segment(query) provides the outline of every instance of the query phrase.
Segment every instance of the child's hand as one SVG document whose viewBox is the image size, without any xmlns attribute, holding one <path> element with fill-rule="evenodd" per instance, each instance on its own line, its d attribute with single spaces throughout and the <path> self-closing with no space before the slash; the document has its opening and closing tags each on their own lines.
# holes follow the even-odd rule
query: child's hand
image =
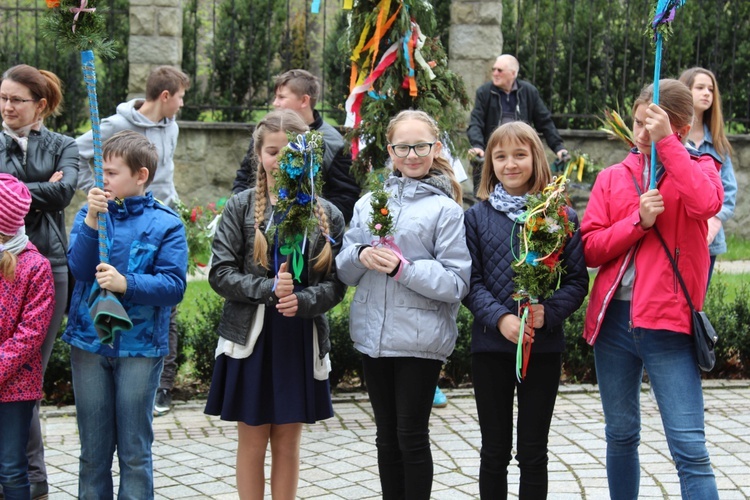
<svg viewBox="0 0 750 500">
<path fill-rule="evenodd" d="M 714 240 L 718 233 L 722 227 L 722 221 L 718 217 L 714 216 L 707 221 L 708 228 L 707 237 L 707 243 L 710 245 Z"/>
<path fill-rule="evenodd" d="M 97 218 L 99 213 L 106 213 L 108 210 L 108 194 L 98 188 L 94 187 L 89 192 L 87 196 L 88 206 L 88 212 L 84 222 L 90 227 L 96 229 L 97 227 Z"/>
<path fill-rule="evenodd" d="M 388 274 L 392 273 L 400 263 L 399 257 L 390 249 L 381 247 L 368 247 L 361 252 L 359 257 L 361 262 L 369 269 Z"/>
<path fill-rule="evenodd" d="M 532 304 L 530 313 L 528 317 L 531 319 L 533 318 L 533 323 L 531 326 L 534 328 L 539 328 L 543 327 L 545 322 L 544 309 L 544 304 Z"/>
<path fill-rule="evenodd" d="M 48 182 L 53 183 L 60 181 L 63 177 L 63 175 L 62 171 L 55 171 L 50 178 Z"/>
<path fill-rule="evenodd" d="M 664 212 L 664 203 L 663 198 L 658 189 L 653 189 L 643 193 L 640 197 L 640 204 L 639 209 L 640 223 L 643 229 L 650 229 L 655 223 L 657 216 Z"/>
<path fill-rule="evenodd" d="M 294 288 L 293 279 L 291 273 L 287 272 L 288 262 L 283 262 L 280 267 L 277 276 L 277 281 L 274 293 L 280 299 L 289 295 L 292 294 Z"/>
<path fill-rule="evenodd" d="M 125 293 L 127 289 L 127 279 L 116 270 L 116 268 L 108 264 L 101 263 L 96 267 L 97 271 L 95 276 L 100 287 L 117 293 Z"/>
<path fill-rule="evenodd" d="M 277 310 L 281 314 L 286 317 L 294 317 L 298 309 L 298 299 L 296 293 L 292 293 L 282 298 L 280 298 L 276 306 Z"/>
<path fill-rule="evenodd" d="M 515 344 L 518 344 L 520 330 L 521 320 L 519 317 L 512 314 L 504 314 L 498 321 L 497 328 L 504 337 Z M 533 344 L 533 330 L 530 325 L 526 324 L 524 328 L 524 334 L 531 336 L 531 341 Z"/>
<path fill-rule="evenodd" d="M 660 107 L 657 104 L 651 103 L 646 110 L 646 118 L 644 124 L 650 135 L 651 141 L 655 143 L 668 136 L 673 133 L 669 118 L 666 112 Z"/>
</svg>

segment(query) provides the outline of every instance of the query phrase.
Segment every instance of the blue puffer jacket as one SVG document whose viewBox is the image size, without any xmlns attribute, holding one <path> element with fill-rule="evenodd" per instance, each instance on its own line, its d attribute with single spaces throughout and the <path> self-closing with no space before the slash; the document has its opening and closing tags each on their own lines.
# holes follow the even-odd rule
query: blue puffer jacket
<svg viewBox="0 0 750 500">
<path fill-rule="evenodd" d="M 465 219 L 467 244 L 472 257 L 470 290 L 463 303 L 475 315 L 472 330 L 472 353 L 483 352 L 515 352 L 518 346 L 507 339 L 497 330 L 497 323 L 501 316 L 508 313 L 517 314 L 518 306 L 512 297 L 514 290 L 513 278 L 515 274 L 512 266 L 514 255 L 520 255 L 518 230 L 513 234 L 514 222 L 504 214 L 494 209 L 487 200 L 475 205 L 466 212 Z M 577 215 L 572 209 L 568 209 L 569 219 L 576 225 L 576 231 L 566 244 L 561 261 L 566 271 L 561 280 L 560 288 L 549 298 L 540 302 L 544 305 L 545 326 L 536 330 L 532 352 L 562 352 L 565 347 L 562 322 L 580 307 L 588 291 L 588 275 L 585 263 Z M 513 253 L 508 247 L 512 236 Z"/>
<path fill-rule="evenodd" d="M 69 319 L 63 340 L 78 348 L 109 357 L 161 357 L 169 353 L 168 331 L 171 308 L 181 301 L 186 287 L 186 275 L 188 251 L 184 227 L 179 217 L 170 209 L 153 198 L 150 192 L 144 196 L 132 197 L 118 202 L 110 201 L 107 217 L 107 230 L 110 243 L 110 262 L 127 280 L 127 291 L 119 298 L 133 323 L 132 329 L 117 336 L 111 346 L 101 345 L 89 313 L 88 300 L 95 278 L 96 266 L 99 261 L 97 231 L 87 226 L 84 221 L 89 207 L 81 209 L 74 224 L 68 256 L 69 267 L 76 281 L 70 305 Z"/>
</svg>

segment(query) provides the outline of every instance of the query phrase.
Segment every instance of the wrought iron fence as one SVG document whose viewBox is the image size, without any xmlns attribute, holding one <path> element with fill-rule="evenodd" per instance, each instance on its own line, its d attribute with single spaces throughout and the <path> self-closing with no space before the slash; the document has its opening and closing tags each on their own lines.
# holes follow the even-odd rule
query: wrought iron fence
<svg viewBox="0 0 750 500">
<path fill-rule="evenodd" d="M 183 7 L 183 68 L 194 82 L 181 118 L 217 121 L 252 121 L 271 106 L 274 76 L 288 69 L 303 67 L 318 75 L 323 82 L 318 108 L 326 112 L 328 119 L 341 120 L 348 87 L 347 17 L 342 8 L 343 0 L 321 0 L 319 14 L 310 13 L 314 0 L 186 0 Z M 640 88 L 653 79 L 653 51 L 646 33 L 655 0 L 503 0 L 504 52 L 515 54 L 521 63 L 521 77 L 532 81 L 539 89 L 560 128 L 596 128 L 603 107 L 616 107 L 627 113 Z M 676 77 L 683 68 L 699 65 L 712 70 L 717 75 L 730 132 L 747 132 L 750 127 L 750 2 L 743 0 L 689 0 L 678 12 L 673 35 L 665 45 L 662 75 Z M 38 23 L 46 8 L 43 0 L 13 0 L 0 3 L 0 70 L 22 62 L 54 71 L 65 83 L 65 112 L 48 123 L 57 130 L 73 133 L 87 124 L 85 97 L 77 54 L 59 54 L 54 41 L 41 39 Z M 128 0 L 105 0 L 109 8 L 109 27 L 112 39 L 119 42 L 120 57 L 97 64 L 102 116 L 114 113 L 116 105 L 127 97 Z M 447 34 L 449 0 L 433 1 L 444 41 Z"/>
<path fill-rule="evenodd" d="M 550 107 L 558 126 L 565 128 L 586 128 L 598 126 L 597 119 L 604 107 L 618 107 L 627 113 L 642 86 L 653 81 L 654 57 L 650 39 L 649 22 L 652 18 L 656 0 L 503 0 L 503 16 L 504 52 L 516 54 L 521 64 L 521 77 L 533 81 Z M 672 24 L 674 32 L 664 45 L 661 77 L 677 78 L 683 70 L 693 66 L 703 66 L 716 74 L 722 96 L 724 116 L 732 133 L 746 133 L 750 125 L 750 3 L 745 0 L 689 0 L 677 12 Z"/>
<path fill-rule="evenodd" d="M 254 112 L 268 110 L 273 75 L 294 67 L 306 68 L 319 75 L 324 83 L 323 107 L 338 113 L 346 97 L 348 74 L 347 24 L 339 0 L 322 0 L 320 14 L 310 14 L 311 0 L 210 0 L 191 0 L 186 7 L 184 33 L 193 38 L 184 42 L 186 66 L 203 90 L 191 112 L 193 118 L 252 120 Z M 604 107 L 614 107 L 627 113 L 642 86 L 653 79 L 653 55 L 648 28 L 656 0 L 504 0 L 502 29 L 505 41 L 504 52 L 516 54 L 521 64 L 521 77 L 532 81 L 539 89 L 561 128 L 597 128 Z M 723 96 L 724 111 L 731 132 L 746 132 L 750 126 L 750 2 L 739 0 L 690 0 L 678 12 L 673 35 L 665 45 L 662 77 L 677 77 L 682 70 L 695 65 L 706 67 L 716 73 Z M 440 27 L 449 26 L 447 0 L 434 3 Z"/>
<path fill-rule="evenodd" d="M 39 24 L 47 9 L 45 0 L 6 0 L 0 3 L 0 73 L 17 64 L 26 64 L 55 73 L 63 81 L 64 104 L 61 116 L 47 118 L 46 125 L 56 131 L 73 135 L 82 129 L 88 128 L 89 117 L 86 93 L 80 67 L 80 54 L 72 52 L 61 52 L 54 40 L 45 39 L 40 35 Z M 128 10 L 129 0 L 106 0 L 98 5 L 107 8 L 107 24 L 110 38 L 116 41 L 119 55 L 116 59 L 97 61 L 97 89 L 101 116 L 114 115 L 116 105 L 126 99 L 128 74 L 127 51 L 129 33 Z"/>
</svg>

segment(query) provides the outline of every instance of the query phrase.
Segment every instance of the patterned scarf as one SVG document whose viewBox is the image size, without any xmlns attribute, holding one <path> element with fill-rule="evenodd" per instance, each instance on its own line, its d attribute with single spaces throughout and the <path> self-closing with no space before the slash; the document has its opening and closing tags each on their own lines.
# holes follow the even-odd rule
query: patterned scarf
<svg viewBox="0 0 750 500">
<path fill-rule="evenodd" d="M 40 119 L 39 121 L 15 130 L 10 128 L 4 121 L 2 124 L 4 133 L 13 139 L 18 144 L 25 155 L 28 147 L 28 136 L 31 130 L 39 131 L 43 122 Z"/>
<path fill-rule="evenodd" d="M 495 187 L 494 191 L 490 194 L 489 199 L 490 204 L 498 211 L 507 215 L 511 220 L 516 221 L 526 210 L 526 203 L 527 199 L 526 195 L 520 196 L 514 196 L 507 193 L 501 183 L 498 182 Z"/>
</svg>

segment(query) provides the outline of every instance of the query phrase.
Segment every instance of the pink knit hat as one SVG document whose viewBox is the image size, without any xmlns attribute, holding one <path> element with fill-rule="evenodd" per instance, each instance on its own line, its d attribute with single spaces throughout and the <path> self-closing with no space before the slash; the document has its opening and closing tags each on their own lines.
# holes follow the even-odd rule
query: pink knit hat
<svg viewBox="0 0 750 500">
<path fill-rule="evenodd" d="M 0 176 L 0 233 L 7 235 L 15 235 L 19 229 L 25 225 L 24 218 L 29 210 L 31 202 L 31 195 L 25 184 L 10 174 L 1 173 Z"/>
</svg>

